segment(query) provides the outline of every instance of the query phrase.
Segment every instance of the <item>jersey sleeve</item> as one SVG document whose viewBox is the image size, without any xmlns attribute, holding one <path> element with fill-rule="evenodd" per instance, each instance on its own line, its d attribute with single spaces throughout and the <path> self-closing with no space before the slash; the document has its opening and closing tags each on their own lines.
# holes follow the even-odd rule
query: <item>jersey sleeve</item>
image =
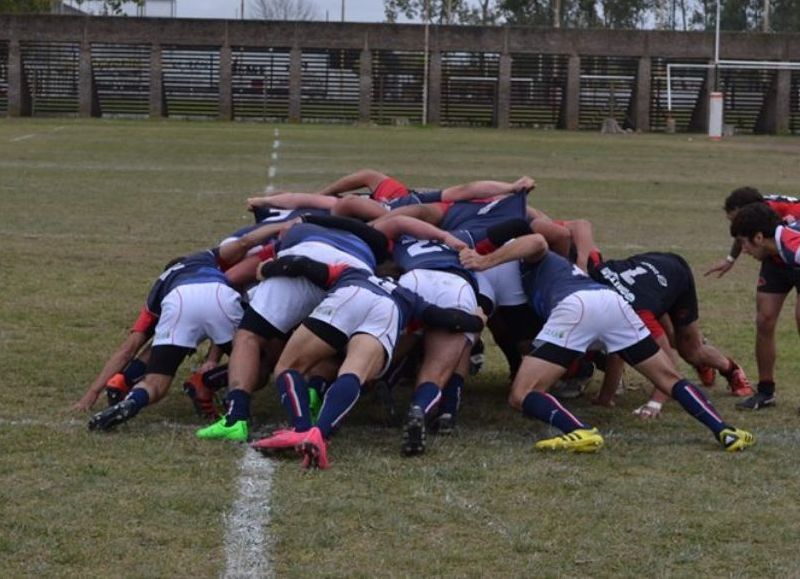
<svg viewBox="0 0 800 579">
<path fill-rule="evenodd" d="M 136 320 L 131 328 L 131 332 L 139 332 L 149 336 L 153 335 L 158 319 L 158 315 L 149 310 L 147 306 L 144 306 L 141 310 Z"/>
<path fill-rule="evenodd" d="M 788 264 L 794 267 L 800 267 L 800 231 L 791 227 L 781 227 L 778 236 L 778 241 L 779 251 L 783 260 Z"/>
</svg>

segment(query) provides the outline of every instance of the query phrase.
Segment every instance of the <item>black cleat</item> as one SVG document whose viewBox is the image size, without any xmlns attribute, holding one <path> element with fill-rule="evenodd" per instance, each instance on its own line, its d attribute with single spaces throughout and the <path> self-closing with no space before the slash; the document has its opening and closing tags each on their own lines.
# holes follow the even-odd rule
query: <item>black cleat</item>
<svg viewBox="0 0 800 579">
<path fill-rule="evenodd" d="M 135 400 L 124 400 L 96 414 L 89 420 L 88 427 L 92 431 L 97 430 L 108 431 L 117 425 L 125 422 L 137 414 L 136 405 Z"/>
<path fill-rule="evenodd" d="M 763 408 L 775 406 L 776 402 L 775 394 L 768 394 L 761 392 L 756 392 L 755 394 L 737 403 L 736 408 L 740 410 L 759 410 Z"/>
<path fill-rule="evenodd" d="M 403 436 L 402 453 L 406 456 L 413 456 L 423 454 L 425 450 L 426 431 L 425 428 L 425 416 L 423 411 L 420 407 L 415 405 L 410 408 L 403 427 Z"/>
<path fill-rule="evenodd" d="M 454 431 L 456 422 L 455 417 L 449 413 L 442 413 L 433 420 L 430 426 L 432 433 L 443 436 L 451 435 Z"/>
</svg>

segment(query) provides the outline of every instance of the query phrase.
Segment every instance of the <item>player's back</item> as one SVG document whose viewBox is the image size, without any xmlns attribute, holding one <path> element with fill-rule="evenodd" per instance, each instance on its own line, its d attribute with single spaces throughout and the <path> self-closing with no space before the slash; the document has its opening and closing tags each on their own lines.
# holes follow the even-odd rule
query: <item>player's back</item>
<svg viewBox="0 0 800 579">
<path fill-rule="evenodd" d="M 588 290 L 592 291 L 608 289 L 603 285 L 599 284 L 587 276 L 582 270 L 559 255 L 548 251 L 544 257 L 535 263 L 522 262 L 521 269 L 523 286 L 529 302 L 538 316 L 546 320 L 557 303 L 575 292 Z"/>
</svg>

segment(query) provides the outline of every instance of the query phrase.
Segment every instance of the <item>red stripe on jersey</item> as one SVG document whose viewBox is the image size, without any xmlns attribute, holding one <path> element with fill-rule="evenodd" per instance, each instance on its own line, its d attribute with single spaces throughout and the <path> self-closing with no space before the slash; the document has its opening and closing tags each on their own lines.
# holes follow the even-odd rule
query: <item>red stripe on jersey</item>
<svg viewBox="0 0 800 579">
<path fill-rule="evenodd" d="M 663 327 L 651 311 L 647 310 L 636 310 L 637 314 L 648 329 L 654 339 L 657 339 L 665 334 L 665 331 Z"/>
<path fill-rule="evenodd" d="M 270 243 L 263 246 L 261 250 L 257 254 L 259 261 L 266 261 L 275 258 L 276 254 L 274 244 Z"/>
<path fill-rule="evenodd" d="M 785 221 L 791 223 L 800 220 L 800 202 L 785 200 L 772 200 L 768 199 L 764 202 Z"/>
<path fill-rule="evenodd" d="M 776 239 L 779 250 L 787 262 L 792 265 L 800 265 L 800 231 L 787 227 L 781 227 Z M 785 258 L 791 258 L 791 260 Z"/>
<path fill-rule="evenodd" d="M 152 312 L 148 310 L 146 306 L 141 310 L 139 315 L 132 327 L 130 332 L 137 332 L 146 334 L 153 330 L 157 324 L 158 316 Z"/>
<path fill-rule="evenodd" d="M 393 178 L 388 177 L 379 183 L 374 192 L 372 193 L 371 198 L 380 202 L 386 202 L 403 197 L 409 194 L 409 190 L 404 184 Z"/>
</svg>

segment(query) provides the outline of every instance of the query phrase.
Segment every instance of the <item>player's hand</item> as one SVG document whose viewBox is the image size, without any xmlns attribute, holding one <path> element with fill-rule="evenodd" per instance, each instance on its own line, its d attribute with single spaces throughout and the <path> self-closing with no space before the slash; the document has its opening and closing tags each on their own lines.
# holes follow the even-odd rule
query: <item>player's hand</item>
<svg viewBox="0 0 800 579">
<path fill-rule="evenodd" d="M 463 241 L 452 235 L 447 232 L 442 240 L 442 243 L 455 250 L 458 251 L 468 248 L 468 245 Z"/>
<path fill-rule="evenodd" d="M 660 418 L 661 416 L 662 407 L 661 403 L 652 400 L 634 410 L 633 413 L 636 417 L 643 421 L 648 421 Z"/>
<path fill-rule="evenodd" d="M 252 212 L 256 208 L 262 207 L 268 205 L 269 205 L 268 200 L 262 196 L 257 197 L 251 197 L 247 199 L 247 210 Z"/>
<path fill-rule="evenodd" d="M 703 276 L 708 276 L 715 273 L 717 278 L 720 278 L 733 268 L 734 262 L 730 261 L 727 259 L 723 259 L 705 272 Z"/>
<path fill-rule="evenodd" d="M 99 393 L 91 392 L 87 392 L 84 396 L 71 406 L 70 410 L 76 412 L 87 411 L 91 410 L 96 401 L 99 396 Z"/>
<path fill-rule="evenodd" d="M 459 251 L 459 258 L 463 266 L 474 271 L 481 271 L 487 268 L 486 261 L 486 256 L 479 255 L 474 249 L 466 248 Z"/>
<path fill-rule="evenodd" d="M 529 191 L 533 190 L 536 186 L 535 181 L 532 177 L 527 176 L 523 176 L 517 180 L 512 184 L 512 191 L 521 191 L 519 190 Z"/>
</svg>

